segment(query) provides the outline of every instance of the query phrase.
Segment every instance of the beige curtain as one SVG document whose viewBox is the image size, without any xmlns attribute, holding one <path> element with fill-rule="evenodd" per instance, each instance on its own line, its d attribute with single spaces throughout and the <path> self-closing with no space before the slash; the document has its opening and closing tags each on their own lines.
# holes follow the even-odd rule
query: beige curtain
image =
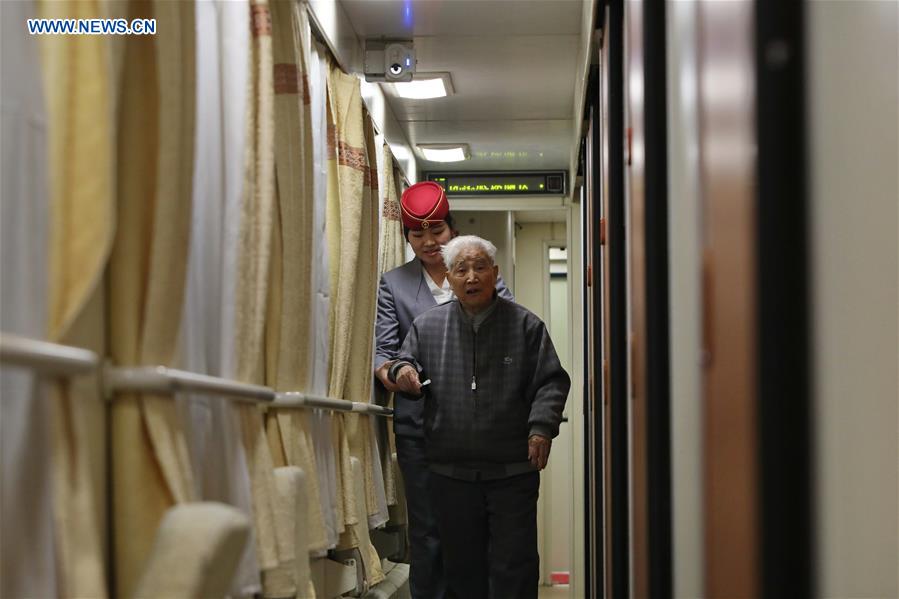
<svg viewBox="0 0 899 599">
<path fill-rule="evenodd" d="M 383 274 L 405 263 L 405 241 L 403 233 L 399 199 L 401 194 L 402 176 L 395 164 L 393 156 L 388 145 L 384 143 L 382 165 L 384 182 L 380 234 L 379 273 Z M 395 451 L 395 442 L 392 428 L 386 421 L 378 423 L 378 438 L 382 470 L 384 474 L 384 485 L 387 505 L 396 505 L 398 501 L 396 490 L 397 474 L 393 465 L 392 455 Z M 391 405 L 392 395 L 379 386 L 377 403 L 384 405 Z"/>
<path fill-rule="evenodd" d="M 329 109 L 328 137 L 330 146 L 327 227 L 330 262 L 332 307 L 330 321 L 332 346 L 329 396 L 366 402 L 371 398 L 371 356 L 376 290 L 378 223 L 377 177 L 373 126 L 363 112 L 359 79 L 332 66 L 328 81 Z M 341 546 L 358 546 L 358 537 L 351 526 L 368 526 L 368 522 L 358 522 L 355 517 L 357 500 L 365 501 L 366 513 L 375 513 L 377 509 L 376 485 L 384 483 L 373 479 L 375 457 L 372 451 L 370 417 L 356 414 L 345 414 L 335 418 L 340 490 L 344 499 L 344 522 L 349 529 L 342 537 Z M 373 584 L 383 579 L 377 554 L 370 545 L 360 548 L 369 582 Z M 365 498 L 355 498 L 349 456 L 359 457 L 365 474 Z"/>
<path fill-rule="evenodd" d="M 275 122 L 276 131 L 275 162 L 277 189 L 267 328 L 267 383 L 280 391 L 308 391 L 310 384 L 310 346 L 304 342 L 310 337 L 313 212 L 313 146 L 308 74 L 302 40 L 302 28 L 307 26 L 301 6 L 291 0 L 272 0 Z M 309 410 L 273 410 L 266 418 L 277 466 L 292 465 L 303 469 L 308 497 L 307 505 L 308 549 L 319 552 L 327 550 L 327 541 L 322 510 Z M 283 456 L 284 463 L 278 463 L 277 455 Z"/>
<path fill-rule="evenodd" d="M 50 276 L 48 332 L 50 340 L 77 345 L 105 354 L 100 283 L 111 248 L 114 227 L 112 153 L 109 58 L 105 39 L 98 36 L 41 36 L 42 69 L 48 116 L 51 211 Z M 95 375 L 72 384 L 68 381 L 49 385 L 47 400 L 51 408 L 53 437 L 52 460 L 55 526 L 60 594 L 64 596 L 105 596 L 107 592 L 103 552 L 105 497 L 103 455 L 104 406 Z M 37 4 L 40 18 L 95 18 L 103 16 L 98 1 L 44 1 Z"/>
<path fill-rule="evenodd" d="M 158 36 L 127 39 L 121 85 L 118 140 L 118 225 L 110 267 L 110 351 L 118 365 L 171 364 L 175 359 L 186 272 L 191 205 L 194 127 L 194 15 L 192 3 L 135 0 L 130 6 L 130 17 L 157 18 Z M 118 395 L 112 406 L 113 525 L 117 596 L 131 596 L 151 548 L 158 523 L 167 507 L 193 499 L 193 480 L 182 423 L 173 398 L 144 395 Z"/>
<path fill-rule="evenodd" d="M 235 325 L 235 355 L 236 377 L 243 382 L 265 384 L 265 327 L 275 210 L 274 117 L 271 13 L 267 0 L 250 0 L 252 35 L 250 100 L 247 106 L 247 145 L 245 158 L 242 208 L 237 266 Z M 290 555 L 290 536 L 283 530 L 279 530 L 275 516 L 277 496 L 273 470 L 274 464 L 266 436 L 262 414 L 257 407 L 247 404 L 237 405 L 250 477 L 259 565 L 263 572 L 276 569 Z"/>
<path fill-rule="evenodd" d="M 398 191 L 402 179 L 398 175 L 392 154 L 388 145 L 384 143 L 383 150 L 383 169 L 384 187 L 382 191 L 383 201 L 382 217 L 380 233 L 379 273 L 382 274 L 405 263 L 405 241 L 403 233 Z"/>
</svg>

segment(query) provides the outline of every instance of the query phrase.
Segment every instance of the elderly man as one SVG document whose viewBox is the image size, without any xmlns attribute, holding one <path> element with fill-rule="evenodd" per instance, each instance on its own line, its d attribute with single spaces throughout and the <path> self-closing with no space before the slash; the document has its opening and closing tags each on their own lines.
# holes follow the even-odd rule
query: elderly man
<svg viewBox="0 0 899 599">
<path fill-rule="evenodd" d="M 449 597 L 462 599 L 537 598 L 538 570 L 536 511 L 540 469 L 544 468 L 560 423 L 571 380 L 562 367 L 543 322 L 526 309 L 497 295 L 495 285 L 498 275 L 495 245 L 476 236 L 459 236 L 441 249 L 456 300 L 433 308 L 416 318 L 388 375 L 405 394 L 424 397 L 425 443 L 431 476 L 430 483 L 442 542 Z"/>
<path fill-rule="evenodd" d="M 379 285 L 374 370 L 377 381 L 389 391 L 400 391 L 386 376 L 396 357 L 415 317 L 439 304 L 451 301 L 453 296 L 440 248 L 456 236 L 446 194 L 441 186 L 433 182 L 419 182 L 403 192 L 400 204 L 404 234 L 415 255 L 414 259 L 382 275 Z M 405 490 L 411 559 L 409 582 L 411 599 L 445 599 L 445 581 L 438 526 L 428 490 L 430 476 L 425 451 L 423 423 L 423 402 L 410 400 L 397 393 L 394 402 L 395 411 L 393 420 L 397 457 Z M 500 278 L 496 283 L 497 294 L 512 300 L 512 296 Z"/>
</svg>

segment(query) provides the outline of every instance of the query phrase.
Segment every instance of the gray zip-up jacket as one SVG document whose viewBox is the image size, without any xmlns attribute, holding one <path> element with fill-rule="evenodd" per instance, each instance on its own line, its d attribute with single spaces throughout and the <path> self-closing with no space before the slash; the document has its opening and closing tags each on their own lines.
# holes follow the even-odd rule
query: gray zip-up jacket
<svg viewBox="0 0 899 599">
<path fill-rule="evenodd" d="M 420 260 L 415 258 L 405 264 L 383 274 L 380 282 L 377 303 L 376 335 L 374 369 L 396 358 L 413 320 L 419 315 L 437 305 L 425 279 Z M 397 435 L 422 437 L 422 403 L 406 399 L 398 393 L 394 402 L 395 411 L 393 420 L 394 430 Z M 496 282 L 497 294 L 510 300 L 514 299 L 500 276 Z"/>
<path fill-rule="evenodd" d="M 562 367 L 544 323 L 528 309 L 497 296 L 496 304 L 476 332 L 457 299 L 433 308 L 415 318 L 401 349 L 399 359 L 414 363 L 421 373 L 421 380 L 431 379 L 431 384 L 424 388 L 424 425 L 428 458 L 433 463 L 520 463 L 528 460 L 528 436 L 538 433 L 552 439 L 557 435 L 570 385 L 570 378 Z"/>
</svg>

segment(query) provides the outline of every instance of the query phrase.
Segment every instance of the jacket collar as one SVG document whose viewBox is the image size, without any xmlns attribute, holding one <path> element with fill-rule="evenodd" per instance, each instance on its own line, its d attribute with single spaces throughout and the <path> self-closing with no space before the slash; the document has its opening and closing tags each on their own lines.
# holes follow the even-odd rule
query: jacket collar
<svg viewBox="0 0 899 599">
<path fill-rule="evenodd" d="M 415 302 L 425 302 L 429 304 L 436 304 L 431 293 L 424 276 L 423 266 L 416 256 L 402 267 L 408 280 L 414 285 L 417 280 L 418 284 L 415 297 Z"/>
<path fill-rule="evenodd" d="M 494 290 L 493 297 L 493 301 L 490 306 L 486 309 L 486 314 L 480 324 L 482 325 L 486 322 L 489 321 L 500 306 L 504 299 L 498 295 L 498 291 Z M 459 314 L 469 323 L 473 322 L 475 317 L 469 314 L 464 308 L 458 298 L 454 297 L 452 301 L 456 304 Z"/>
</svg>

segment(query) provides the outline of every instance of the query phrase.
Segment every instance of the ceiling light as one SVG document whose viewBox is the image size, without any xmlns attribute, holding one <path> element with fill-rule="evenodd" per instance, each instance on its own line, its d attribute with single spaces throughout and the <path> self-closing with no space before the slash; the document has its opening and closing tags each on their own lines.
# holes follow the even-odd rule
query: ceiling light
<svg viewBox="0 0 899 599">
<path fill-rule="evenodd" d="M 401 161 L 407 160 L 411 157 L 411 153 L 407 147 L 403 145 L 390 145 L 391 152 L 396 160 Z"/>
<path fill-rule="evenodd" d="M 467 144 L 421 144 L 417 146 L 423 154 L 426 160 L 436 162 L 454 162 L 463 161 L 469 158 L 469 148 Z"/>
<path fill-rule="evenodd" d="M 402 98 L 409 99 L 432 99 L 452 95 L 454 91 L 451 78 L 449 73 L 418 73 L 412 81 L 408 82 L 398 82 L 392 84 L 397 95 Z"/>
</svg>

